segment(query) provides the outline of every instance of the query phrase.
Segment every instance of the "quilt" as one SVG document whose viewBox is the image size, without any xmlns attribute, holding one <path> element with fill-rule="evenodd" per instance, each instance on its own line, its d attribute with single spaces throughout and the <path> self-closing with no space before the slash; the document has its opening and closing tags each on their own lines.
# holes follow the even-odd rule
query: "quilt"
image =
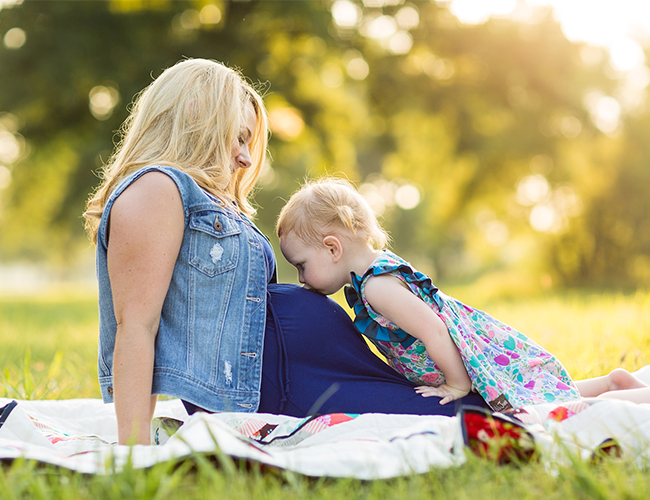
<svg viewBox="0 0 650 500">
<path fill-rule="evenodd" d="M 0 460 L 6 462 L 22 457 L 88 474 L 109 474 L 122 469 L 129 461 L 135 468 L 145 468 L 170 460 L 181 460 L 196 454 L 219 455 L 314 477 L 351 477 L 361 479 L 381 479 L 427 472 L 431 469 L 458 466 L 466 461 L 468 450 L 479 454 L 505 434 L 512 436 L 520 457 L 535 452 L 550 464 L 561 464 L 576 456 L 588 459 L 603 450 L 613 451 L 642 466 L 650 460 L 650 405 L 618 401 L 587 399 L 559 405 L 549 404 L 525 407 L 512 414 L 489 414 L 467 407 L 457 417 L 374 414 L 330 414 L 299 418 L 280 415 L 231 413 L 188 415 L 179 400 L 159 401 L 151 428 L 152 446 L 117 446 L 117 428 L 113 406 L 94 399 L 23 401 L 0 398 Z M 634 374 L 650 385 L 650 365 Z"/>
</svg>

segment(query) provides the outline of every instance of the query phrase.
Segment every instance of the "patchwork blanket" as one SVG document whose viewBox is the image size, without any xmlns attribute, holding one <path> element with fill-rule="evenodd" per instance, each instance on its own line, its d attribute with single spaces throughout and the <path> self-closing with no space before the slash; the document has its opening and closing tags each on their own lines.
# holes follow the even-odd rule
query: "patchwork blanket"
<svg viewBox="0 0 650 500">
<path fill-rule="evenodd" d="M 154 445 L 129 447 L 116 445 L 117 429 L 113 405 L 104 405 L 101 400 L 19 401 L 0 398 L 0 460 L 9 461 L 21 457 L 90 474 L 106 474 L 121 469 L 129 460 L 137 468 L 150 467 L 157 463 L 202 454 L 223 455 L 310 476 L 351 477 L 362 479 L 380 479 L 425 472 L 433 468 L 461 465 L 466 459 L 469 420 L 459 417 L 373 414 L 331 414 L 302 419 L 278 415 L 232 413 L 187 415 L 179 400 L 159 401 L 151 431 Z M 615 444 L 617 452 L 640 464 L 647 464 L 650 457 L 650 405 L 638 405 L 622 401 L 583 400 L 559 405 L 550 404 L 525 407 L 515 415 L 517 424 L 534 443 L 535 448 L 549 464 L 560 464 L 572 455 L 587 459 L 606 444 Z M 650 384 L 650 365 L 635 374 Z M 488 444 L 493 435 L 479 429 L 478 438 Z"/>
</svg>

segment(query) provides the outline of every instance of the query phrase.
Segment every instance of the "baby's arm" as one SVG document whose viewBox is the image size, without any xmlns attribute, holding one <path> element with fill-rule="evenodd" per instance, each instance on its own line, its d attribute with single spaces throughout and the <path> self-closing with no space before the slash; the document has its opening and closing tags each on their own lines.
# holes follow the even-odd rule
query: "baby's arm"
<svg viewBox="0 0 650 500">
<path fill-rule="evenodd" d="M 446 380 L 446 384 L 437 388 L 429 387 L 419 392 L 426 396 L 435 395 L 443 398 L 441 405 L 459 398 L 469 393 L 471 386 L 471 382 L 463 363 L 458 349 L 451 338 L 445 324 L 427 304 L 403 285 L 397 277 L 383 275 L 369 278 L 365 286 L 365 297 L 375 311 L 423 342 L 430 357 L 443 372 Z"/>
</svg>

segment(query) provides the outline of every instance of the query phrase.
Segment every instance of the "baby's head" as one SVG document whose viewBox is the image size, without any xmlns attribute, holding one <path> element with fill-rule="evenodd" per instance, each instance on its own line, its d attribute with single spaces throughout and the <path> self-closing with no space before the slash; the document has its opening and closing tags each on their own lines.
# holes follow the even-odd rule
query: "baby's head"
<svg viewBox="0 0 650 500">
<path fill-rule="evenodd" d="M 359 194 L 350 182 L 339 178 L 326 177 L 313 181 L 309 181 L 293 194 L 281 211 L 276 227 L 279 239 L 292 232 L 304 242 L 317 247 L 323 245 L 323 238 L 331 233 L 350 238 L 356 238 L 376 249 L 383 249 L 388 241 L 388 234 L 379 224 L 371 208 L 364 198 Z"/>
<path fill-rule="evenodd" d="M 370 206 L 349 182 L 336 178 L 322 178 L 318 180 L 308 182 L 295 193 L 291 197 L 280 213 L 276 228 L 283 253 L 289 262 L 298 269 L 300 281 L 322 293 L 328 294 L 333 293 L 344 284 L 344 278 L 349 277 L 349 271 L 337 266 L 330 267 L 330 263 L 324 253 L 338 251 L 331 244 L 334 238 L 348 249 L 358 248 L 363 246 L 378 249 L 384 248 L 388 240 L 388 235 L 378 222 Z M 311 270 L 306 269 L 308 264 Z"/>
</svg>

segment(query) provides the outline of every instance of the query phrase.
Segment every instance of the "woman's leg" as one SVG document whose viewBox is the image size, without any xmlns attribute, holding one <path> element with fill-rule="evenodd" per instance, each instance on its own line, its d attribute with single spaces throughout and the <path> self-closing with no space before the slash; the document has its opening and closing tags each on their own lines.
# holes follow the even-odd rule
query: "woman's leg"
<svg viewBox="0 0 650 500">
<path fill-rule="evenodd" d="M 473 394 L 452 403 L 440 406 L 438 397 L 423 398 L 415 392 L 415 386 L 372 353 L 343 309 L 330 299 L 295 285 L 269 285 L 270 301 L 264 349 L 262 390 L 260 412 L 279 413 L 301 417 L 315 413 L 373 413 L 454 415 L 462 404 L 487 407 L 480 396 Z"/>
</svg>

